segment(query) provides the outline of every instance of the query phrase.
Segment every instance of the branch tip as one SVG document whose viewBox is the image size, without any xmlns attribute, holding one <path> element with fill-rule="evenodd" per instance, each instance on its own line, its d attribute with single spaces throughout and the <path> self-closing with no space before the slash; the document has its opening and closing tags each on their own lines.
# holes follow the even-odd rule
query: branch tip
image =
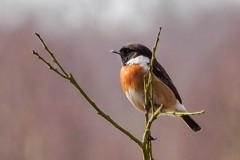
<svg viewBox="0 0 240 160">
<path fill-rule="evenodd" d="M 35 55 L 37 55 L 37 52 L 34 50 L 32 50 L 32 53 Z"/>
<path fill-rule="evenodd" d="M 40 37 L 40 36 L 36 31 L 35 34 L 36 36 Z"/>
</svg>

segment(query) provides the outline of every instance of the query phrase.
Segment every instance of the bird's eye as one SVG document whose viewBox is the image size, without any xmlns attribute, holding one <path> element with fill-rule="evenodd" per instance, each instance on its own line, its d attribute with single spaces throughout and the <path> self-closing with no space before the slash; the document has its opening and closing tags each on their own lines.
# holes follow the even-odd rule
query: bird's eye
<svg viewBox="0 0 240 160">
<path fill-rule="evenodd" d="M 126 56 L 131 52 L 129 49 L 126 49 L 122 50 L 123 55 Z"/>
<path fill-rule="evenodd" d="M 124 49 L 126 50 L 123 52 L 128 53 L 131 51 L 129 49 Z"/>
<path fill-rule="evenodd" d="M 133 52 L 133 50 L 128 48 L 123 48 L 119 50 L 121 51 L 120 52 L 121 56 L 127 57 L 128 56 Z"/>
</svg>

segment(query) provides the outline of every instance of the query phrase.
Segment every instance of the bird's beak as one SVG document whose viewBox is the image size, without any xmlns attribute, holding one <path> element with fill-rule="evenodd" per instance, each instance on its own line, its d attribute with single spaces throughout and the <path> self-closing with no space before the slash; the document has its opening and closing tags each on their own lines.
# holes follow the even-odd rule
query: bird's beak
<svg viewBox="0 0 240 160">
<path fill-rule="evenodd" d="M 110 50 L 111 53 L 120 54 L 120 52 L 115 50 Z"/>
</svg>

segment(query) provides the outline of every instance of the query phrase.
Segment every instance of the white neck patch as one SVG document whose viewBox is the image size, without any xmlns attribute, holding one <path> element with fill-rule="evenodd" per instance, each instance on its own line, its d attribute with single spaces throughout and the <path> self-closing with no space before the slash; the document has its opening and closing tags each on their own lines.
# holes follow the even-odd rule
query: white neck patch
<svg viewBox="0 0 240 160">
<path fill-rule="evenodd" d="M 143 69 L 148 69 L 149 68 L 148 64 L 150 63 L 150 59 L 147 57 L 140 55 L 142 56 L 138 56 L 129 60 L 126 64 L 127 65 L 131 65 L 138 64 L 142 66 L 143 67 L 145 68 Z"/>
</svg>

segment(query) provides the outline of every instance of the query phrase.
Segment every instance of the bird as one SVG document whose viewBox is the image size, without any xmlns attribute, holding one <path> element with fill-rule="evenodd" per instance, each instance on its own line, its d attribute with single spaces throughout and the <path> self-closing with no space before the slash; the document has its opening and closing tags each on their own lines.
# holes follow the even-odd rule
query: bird
<svg viewBox="0 0 240 160">
<path fill-rule="evenodd" d="M 141 111 L 146 112 L 146 107 L 144 104 L 145 100 L 144 87 L 144 78 L 148 77 L 149 73 L 149 68 L 151 60 L 152 54 L 149 48 L 141 44 L 131 43 L 123 46 L 118 50 L 111 50 L 110 52 L 120 55 L 122 63 L 122 66 L 120 72 L 120 78 L 121 84 L 123 91 L 128 99 L 132 104 L 136 108 Z M 173 82 L 165 70 L 155 58 L 152 67 L 152 73 L 153 99 L 154 109 L 156 109 L 163 104 L 162 112 L 172 111 L 175 112 L 187 112 L 184 105 L 182 104 L 182 100 Z M 195 132 L 200 131 L 201 127 L 188 115 L 182 115 L 178 117 L 180 117 L 187 125 L 191 129 Z"/>
</svg>

